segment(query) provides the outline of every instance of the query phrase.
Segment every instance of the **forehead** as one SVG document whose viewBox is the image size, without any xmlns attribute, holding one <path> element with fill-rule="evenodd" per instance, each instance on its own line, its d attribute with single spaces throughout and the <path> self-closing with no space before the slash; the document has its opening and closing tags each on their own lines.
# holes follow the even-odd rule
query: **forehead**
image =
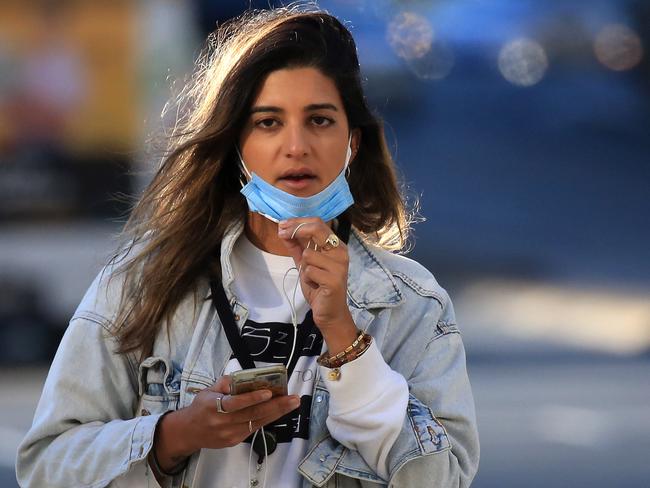
<svg viewBox="0 0 650 488">
<path fill-rule="evenodd" d="M 268 74 L 262 83 L 252 105 L 270 105 L 275 106 L 294 105 L 303 106 L 316 103 L 331 103 L 342 109 L 342 103 L 340 95 L 335 83 L 331 78 L 325 75 L 319 69 L 308 67 L 275 70 Z"/>
</svg>

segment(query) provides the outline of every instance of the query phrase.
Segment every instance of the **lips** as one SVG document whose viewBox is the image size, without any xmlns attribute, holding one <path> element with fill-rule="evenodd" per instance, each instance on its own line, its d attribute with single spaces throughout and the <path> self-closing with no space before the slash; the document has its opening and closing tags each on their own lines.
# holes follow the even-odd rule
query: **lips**
<svg viewBox="0 0 650 488">
<path fill-rule="evenodd" d="M 294 180 L 311 179 L 315 178 L 315 177 L 311 175 L 298 174 L 296 175 L 289 175 L 281 178 L 279 179 L 288 180 Z"/>
<path fill-rule="evenodd" d="M 315 178 L 314 172 L 307 168 L 296 168 L 285 171 L 280 177 L 279 180 L 288 180 L 295 181 L 307 179 L 311 179 Z"/>
<path fill-rule="evenodd" d="M 296 168 L 285 171 L 279 179 L 278 177 L 278 182 L 287 190 L 294 192 L 310 191 L 308 190 L 313 187 L 314 182 L 317 178 L 315 174 L 308 168 Z"/>
</svg>

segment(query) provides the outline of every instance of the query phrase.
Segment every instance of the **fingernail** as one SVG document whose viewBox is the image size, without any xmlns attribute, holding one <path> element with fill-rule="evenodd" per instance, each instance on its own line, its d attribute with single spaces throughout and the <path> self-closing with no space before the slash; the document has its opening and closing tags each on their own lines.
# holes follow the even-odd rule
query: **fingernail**
<svg viewBox="0 0 650 488">
<path fill-rule="evenodd" d="M 290 401 L 290 406 L 293 408 L 297 408 L 300 404 L 300 398 L 299 398 L 295 397 L 297 398 L 292 398 L 291 403 Z"/>
<path fill-rule="evenodd" d="M 279 226 L 281 226 L 286 227 L 288 224 L 288 220 L 282 220 L 280 221 L 279 222 Z"/>
<path fill-rule="evenodd" d="M 283 236 L 281 235 L 286 235 L 288 231 L 288 229 L 279 228 L 278 231 L 278 235 Z"/>
<path fill-rule="evenodd" d="M 265 390 L 260 393 L 260 399 L 264 401 L 267 400 L 269 400 L 272 396 L 272 392 L 268 390 Z"/>
</svg>

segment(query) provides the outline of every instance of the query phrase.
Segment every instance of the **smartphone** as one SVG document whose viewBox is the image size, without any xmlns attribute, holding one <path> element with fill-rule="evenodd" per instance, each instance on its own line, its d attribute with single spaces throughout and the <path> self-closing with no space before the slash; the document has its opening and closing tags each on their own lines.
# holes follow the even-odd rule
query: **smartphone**
<svg viewBox="0 0 650 488">
<path fill-rule="evenodd" d="M 285 366 L 280 364 L 272 366 L 247 369 L 234 372 L 230 374 L 231 379 L 230 390 L 230 395 L 235 395 L 263 389 L 267 389 L 271 391 L 273 397 L 288 394 L 287 379 L 287 371 Z"/>
</svg>

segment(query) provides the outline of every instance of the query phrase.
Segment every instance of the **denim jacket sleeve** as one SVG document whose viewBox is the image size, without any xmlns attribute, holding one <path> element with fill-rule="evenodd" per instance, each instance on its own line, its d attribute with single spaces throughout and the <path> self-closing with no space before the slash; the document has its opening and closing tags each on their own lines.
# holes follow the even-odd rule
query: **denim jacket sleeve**
<svg viewBox="0 0 650 488">
<path fill-rule="evenodd" d="M 387 364 L 407 380 L 409 396 L 402 427 L 387 456 L 388 480 L 382 479 L 365 461 L 359 452 L 342 446 L 333 439 L 318 421 L 319 406 L 328 403 L 327 391 L 323 388 L 317 392 L 316 411 L 312 412 L 312 421 L 318 440 L 300 466 L 300 470 L 310 485 L 342 488 L 384 486 L 406 488 L 423 486 L 448 487 L 469 487 L 477 471 L 479 459 L 479 445 L 474 402 L 466 366 L 465 352 L 450 297 L 429 272 L 419 264 L 407 258 L 353 243 L 351 259 L 350 295 L 354 302 L 351 310 L 359 327 L 368 330 L 376 341 Z"/>
<path fill-rule="evenodd" d="M 417 456 L 411 457 L 408 452 L 393 452 L 394 465 L 389 486 L 401 487 L 414 486 L 423 479 L 430 480 L 430 486 L 453 487 L 466 487 L 470 485 L 478 466 L 478 439 L 473 415 L 464 415 L 463 412 L 473 411 L 473 406 L 468 403 L 472 398 L 468 395 L 467 386 L 458 381 L 458 376 L 463 374 L 465 358 L 460 337 L 457 333 L 450 333 L 432 341 L 427 347 L 427 356 L 420 363 L 414 375 L 410 380 L 411 394 L 409 400 L 407 420 L 410 424 L 405 430 L 417 440 Z M 439 374 L 436 381 L 431 381 L 430 375 L 433 371 Z M 395 443 L 393 451 L 398 451 L 404 444 Z"/>
<path fill-rule="evenodd" d="M 19 447 L 17 455 L 17 479 L 21 487 L 98 487 L 107 486 L 133 469 L 149 473 L 145 463 L 151 447 L 156 424 L 160 415 L 133 417 L 138 400 L 138 385 L 135 367 L 129 356 L 115 353 L 116 342 L 108 333 L 106 320 L 93 312 L 78 310 L 65 333 L 49 372 L 35 415 L 32 426 Z M 151 475 L 150 486 L 158 486 Z"/>
<path fill-rule="evenodd" d="M 425 324 L 434 328 L 434 332 L 424 347 L 408 380 L 410 394 L 405 424 L 399 437 L 392 448 L 389 486 L 394 487 L 422 486 L 423 479 L 428 486 L 453 487 L 469 487 L 478 469 L 479 447 L 474 402 L 466 367 L 466 358 L 461 336 L 457 326 L 453 307 L 446 292 L 441 289 L 438 296 L 442 301 L 442 311 L 434 324 Z"/>
</svg>

